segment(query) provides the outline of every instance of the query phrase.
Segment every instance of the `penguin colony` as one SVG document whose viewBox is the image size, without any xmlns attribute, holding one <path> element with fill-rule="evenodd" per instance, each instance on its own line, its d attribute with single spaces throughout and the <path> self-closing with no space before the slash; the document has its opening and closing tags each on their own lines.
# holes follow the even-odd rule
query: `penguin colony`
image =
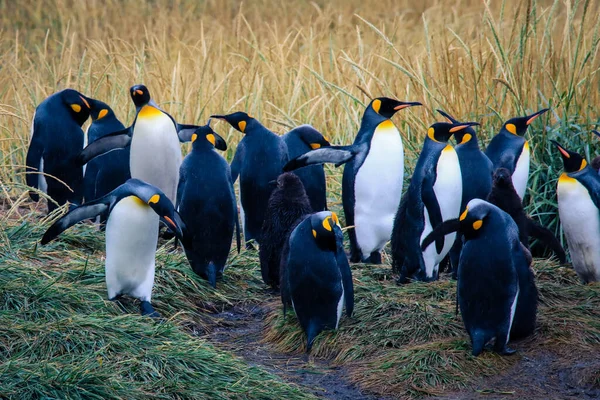
<svg viewBox="0 0 600 400">
<path fill-rule="evenodd" d="M 302 125 L 280 136 L 243 111 L 212 116 L 243 134 L 230 166 L 219 152 L 227 149 L 226 141 L 207 124 L 203 126 L 179 124 L 154 101 L 144 84 L 130 87 L 130 95 L 137 112 L 132 125 L 126 128 L 107 104 L 70 89 L 53 94 L 36 107 L 27 157 L 26 178 L 32 201 L 38 201 L 40 192 L 47 193 L 49 213 L 66 204 L 69 211 L 51 225 L 40 241 L 44 245 L 81 220 L 98 220 L 106 233 L 106 286 L 110 301 L 126 294 L 140 300 L 140 314 L 159 318 L 151 303 L 157 242 L 161 223 L 182 245 L 192 270 L 214 287 L 223 278 L 234 235 L 239 253 L 242 233 L 248 250 L 258 245 L 262 278 L 281 297 L 284 313 L 292 307 L 306 335 L 308 352 L 320 331 L 338 328 L 343 311 L 351 318 L 354 310 L 354 290 L 350 262 L 382 263 L 382 248 L 391 241 L 392 269 L 399 275 L 398 283 L 438 280 L 445 264 L 457 281 L 457 302 L 475 357 L 492 343 L 494 352 L 512 354 L 509 341 L 531 335 L 535 330 L 538 294 L 531 265 L 530 236 L 550 247 L 561 263 L 567 262 L 564 250 L 552 233 L 529 218 L 523 210 L 530 165 L 530 148 L 525 136 L 529 126 L 549 109 L 506 121 L 484 151 L 480 149 L 476 131 L 477 122 L 463 122 L 438 109 L 446 121 L 433 123 L 424 134 L 424 144 L 408 187 L 403 194 L 404 152 L 401 133 L 391 119 L 398 111 L 423 104 L 382 97 L 374 99 L 367 106 L 353 144 L 333 145 L 311 125 Z M 600 177 L 597 164 L 589 165 L 583 157 L 553 141 L 565 167 L 557 185 L 558 211 L 575 271 L 584 283 L 600 281 Z M 344 167 L 341 198 L 351 254 L 346 255 L 340 218 L 327 208 L 324 162 Z M 183 160 L 180 143 L 191 142 L 191 151 Z M 81 128 L 90 116 L 92 121 L 85 135 Z M 240 181 L 237 201 L 233 185 Z"/>
</svg>

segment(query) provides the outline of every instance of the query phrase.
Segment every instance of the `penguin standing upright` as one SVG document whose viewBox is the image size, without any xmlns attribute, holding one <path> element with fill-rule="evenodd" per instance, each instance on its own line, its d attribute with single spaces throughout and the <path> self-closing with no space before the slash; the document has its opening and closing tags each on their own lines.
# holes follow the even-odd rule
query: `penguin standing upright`
<svg viewBox="0 0 600 400">
<path fill-rule="evenodd" d="M 89 99 L 82 94 L 72 89 L 65 89 L 50 96 L 37 106 L 32 122 L 31 139 L 26 158 L 26 181 L 28 186 L 46 192 L 54 202 L 48 200 L 48 213 L 68 202 L 75 204 L 80 204 L 82 200 L 83 169 L 75 161 L 84 144 L 84 134 L 81 127 L 89 117 L 90 109 Z M 39 194 L 30 190 L 29 195 L 33 201 L 39 201 Z"/>
<path fill-rule="evenodd" d="M 261 235 L 261 245 L 259 251 L 259 256 L 263 281 L 274 289 L 280 288 L 280 276 L 281 252 L 291 232 L 303 217 L 313 212 L 310 202 L 301 180 L 298 176 L 292 173 L 283 173 L 277 179 L 277 186 L 270 196 Z"/>
<path fill-rule="evenodd" d="M 493 167 L 492 163 L 486 155 L 480 150 L 476 131 L 471 126 L 458 131 L 454 135 L 457 144 L 455 148 L 460 165 L 463 185 L 462 192 L 462 197 L 460 209 L 463 210 L 469 201 L 476 198 L 482 199 L 486 199 L 492 188 L 492 181 Z M 455 242 L 449 254 L 454 276 L 455 278 L 462 246 L 462 238 L 458 234 Z M 452 123 L 460 124 L 460 122 L 448 114 L 440 110 L 436 110 Z"/>
<path fill-rule="evenodd" d="M 511 335 L 522 337 L 532 333 L 535 326 L 537 306 L 537 290 L 526 258 L 525 251 L 519 240 L 518 228 L 510 216 L 495 206 L 481 199 L 472 199 L 459 218 L 446 221 L 429 234 L 422 242 L 423 251 L 436 240 L 452 232 L 460 231 L 466 239 L 460 257 L 458 273 L 458 303 L 463 321 L 472 343 L 472 353 L 475 357 L 482 352 L 484 347 L 491 339 L 495 338 L 495 351 L 502 354 L 511 354 L 515 352 L 506 346 Z"/>
<path fill-rule="evenodd" d="M 600 156 L 596 156 L 596 157 L 592 159 L 591 163 L 590 163 L 592 168 L 599 173 L 600 173 Z M 600 132 L 595 130 L 591 131 L 596 135 L 596 137 L 600 138 Z"/>
<path fill-rule="evenodd" d="M 557 192 L 559 217 L 564 231 L 574 268 L 581 280 L 585 283 L 600 281 L 600 177 L 597 172 L 592 169 L 581 155 L 565 149 L 556 142 L 552 141 L 559 150 L 563 160 L 564 171 L 558 179 Z"/>
<path fill-rule="evenodd" d="M 180 238 L 182 237 L 180 220 L 167 196 L 157 188 L 136 179 L 131 179 L 105 196 L 73 209 L 53 224 L 46 232 L 41 241 L 42 245 L 47 244 L 61 233 L 78 222 L 96 217 L 104 213 L 109 214 L 106 230 L 106 281 L 109 300 L 114 300 L 121 295 L 129 295 L 141 301 L 140 308 L 142 315 L 158 316 L 151 304 L 151 295 L 154 282 L 155 256 L 158 237 L 159 220 L 163 221 Z"/>
<path fill-rule="evenodd" d="M 343 236 L 336 214 L 328 211 L 323 211 L 308 216 L 292 231 L 282 254 L 282 279 L 281 296 L 285 314 L 287 306 L 291 305 L 307 337 L 307 352 L 310 352 L 314 339 L 323 329 L 337 329 L 344 305 L 345 304 L 347 316 L 351 317 L 354 306 L 354 292 L 351 272 L 343 246 Z"/>
<path fill-rule="evenodd" d="M 129 147 L 115 150 L 91 160 L 87 163 L 84 176 L 84 186 L 83 195 L 86 202 L 102 197 L 130 179 L 129 164 Z M 88 143 L 91 143 L 110 133 L 123 130 L 124 128 L 123 124 L 118 120 L 113 111 L 106 103 L 93 99 L 89 99 L 89 103 L 91 108 L 90 113 L 92 122 L 87 131 Z"/>
<path fill-rule="evenodd" d="M 342 185 L 342 196 L 345 218 L 350 241 L 351 254 L 350 261 L 355 262 L 363 261 L 375 264 L 381 264 L 381 250 L 390 239 L 395 214 L 400 204 L 404 175 L 404 157 L 402 141 L 399 131 L 390 119 L 398 110 L 423 104 L 416 102 L 403 102 L 388 98 L 383 97 L 372 100 L 365 110 L 359 131 L 352 146 L 333 146 L 314 150 L 292 160 L 283 169 L 289 171 L 309 165 L 327 162 L 339 165 L 345 163 Z"/>
<path fill-rule="evenodd" d="M 486 150 L 486 154 L 491 161 L 493 165 L 494 170 L 498 168 L 506 168 L 511 172 L 513 184 L 520 198 L 523 199 L 526 192 L 530 166 L 530 151 L 529 144 L 524 137 L 528 127 L 535 119 L 550 109 L 543 109 L 535 113 L 527 116 L 514 118 L 510 119 L 504 123 L 499 133 L 492 138 Z"/>
<path fill-rule="evenodd" d="M 295 158 L 311 150 L 330 146 L 329 141 L 319 132 L 310 125 L 302 125 L 281 136 L 287 146 L 289 159 Z M 294 172 L 300 179 L 308 196 L 312 208 L 315 212 L 327 210 L 326 187 L 326 182 L 324 169 L 322 165 L 313 165 Z"/>
<path fill-rule="evenodd" d="M 255 240 L 260 244 L 260 236 L 269 198 L 274 188 L 269 182 L 276 180 L 288 158 L 286 144 L 280 137 L 266 128 L 258 121 L 244 112 L 236 112 L 228 115 L 214 115 L 210 117 L 226 121 L 237 130 L 244 133 L 244 138 L 238 144 L 234 158 L 231 164 L 231 174 L 233 183 L 240 177 L 241 216 L 242 220 L 246 247 L 251 248 L 250 240 Z"/>
<path fill-rule="evenodd" d="M 206 279 L 215 288 L 217 278 L 222 276 L 232 242 L 234 227 L 238 227 L 237 243 L 239 252 L 240 242 L 236 200 L 229 165 L 224 158 L 214 150 L 217 141 L 223 140 L 210 127 L 210 120 L 207 125 L 198 128 L 192 136 L 192 150 L 185 158 L 181 167 L 177 198 L 177 209 L 186 226 L 183 244 L 187 257 L 194 272 Z M 219 148 L 226 148 L 226 143 L 219 143 Z"/>
<path fill-rule="evenodd" d="M 106 135 L 90 144 L 82 151 L 78 158 L 80 163 L 84 164 L 93 158 L 115 149 L 131 146 L 129 163 L 131 176 L 156 186 L 166 194 L 171 202 L 175 202 L 179 175 L 179 170 L 182 160 L 180 142 L 190 141 L 191 136 L 198 126 L 178 124 L 170 115 L 162 110 L 151 98 L 148 89 L 143 85 L 135 85 L 130 88 L 130 95 L 136 107 L 137 112 L 135 120 L 129 128 Z"/>
<path fill-rule="evenodd" d="M 439 264 L 450 250 L 456 238 L 456 233 L 450 233 L 444 238 L 438 238 L 436 245 L 420 252 L 420 243 L 433 229 L 444 221 L 458 217 L 462 198 L 462 189 L 463 185 L 460 165 L 457 154 L 453 147 L 447 143 L 451 136 L 457 132 L 479 124 L 474 122 L 459 123 L 455 124 L 438 122 L 433 124 L 429 129 L 406 194 L 405 207 L 399 207 L 394 223 L 392 239 L 392 256 L 395 269 L 401 271 L 400 282 L 406 282 L 408 277 L 424 281 L 437 280 Z"/>
</svg>

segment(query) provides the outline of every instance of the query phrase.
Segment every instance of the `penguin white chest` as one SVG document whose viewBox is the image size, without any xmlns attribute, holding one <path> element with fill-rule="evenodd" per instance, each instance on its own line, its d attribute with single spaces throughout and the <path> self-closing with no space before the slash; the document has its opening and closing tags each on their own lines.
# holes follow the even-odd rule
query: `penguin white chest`
<svg viewBox="0 0 600 400">
<path fill-rule="evenodd" d="M 438 160 L 436 168 L 436 178 L 433 188 L 437 201 L 439 205 L 443 221 L 458 218 L 460 212 L 460 208 L 462 196 L 462 181 L 460 165 L 456 151 L 452 146 L 447 145 L 442 152 Z M 426 270 L 426 274 L 428 278 L 433 278 L 437 270 L 436 266 L 438 265 L 450 250 L 456 238 L 456 233 L 452 233 L 444 236 L 444 244 L 441 253 L 438 254 L 435 246 L 429 246 L 423 253 Z M 424 206 L 424 229 L 420 239 L 420 243 L 435 227 L 432 226 L 427 209 Z"/>
<path fill-rule="evenodd" d="M 106 280 L 109 300 L 120 294 L 127 294 L 145 301 L 150 301 L 154 281 L 155 255 L 158 238 L 159 217 L 148 205 L 135 196 L 130 196 L 119 201 L 113 208 L 108 219 L 106 229 Z"/>
<path fill-rule="evenodd" d="M 559 179 L 557 190 L 559 215 L 567 241 L 573 264 L 575 270 L 583 281 L 587 282 L 600 280 L 600 213 L 585 187 L 575 179 L 563 174 Z"/>
<path fill-rule="evenodd" d="M 523 147 L 522 151 L 516 164 L 515 169 L 512 176 L 512 181 L 516 191 L 522 200 L 526 192 L 529 173 L 530 165 L 530 150 L 528 142 L 526 141 Z"/>
<path fill-rule="evenodd" d="M 182 162 L 182 155 L 176 128 L 172 120 L 163 112 L 151 106 L 144 106 L 139 112 L 135 123 L 131 145 L 130 165 L 132 178 L 140 179 L 161 189 L 174 204 L 176 199 L 176 193 L 179 177 L 179 169 Z"/>
<path fill-rule="evenodd" d="M 355 197 L 355 230 L 358 244 L 364 256 L 368 257 L 371 252 L 381 250 L 386 242 L 390 240 L 394 218 L 400 202 L 403 184 L 404 166 L 404 159 L 402 139 L 398 130 L 390 120 L 386 120 L 378 125 L 371 141 L 369 152 L 355 177 L 354 193 Z"/>
</svg>

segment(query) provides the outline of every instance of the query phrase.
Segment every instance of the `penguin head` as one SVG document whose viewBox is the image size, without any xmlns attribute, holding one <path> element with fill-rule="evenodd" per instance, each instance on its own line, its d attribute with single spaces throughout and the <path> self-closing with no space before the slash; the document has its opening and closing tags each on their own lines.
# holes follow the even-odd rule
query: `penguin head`
<svg viewBox="0 0 600 400">
<path fill-rule="evenodd" d="M 456 131 L 454 134 L 457 144 L 460 145 L 468 143 L 471 139 L 476 138 L 476 133 L 474 129 L 470 126 L 466 128 Z M 456 124 L 460 124 L 461 122 L 442 110 L 437 109 L 438 113 L 445 117 L 451 123 Z"/>
<path fill-rule="evenodd" d="M 506 131 L 514 135 L 520 136 L 524 136 L 526 132 L 528 127 L 536 118 L 550 110 L 547 108 L 527 116 L 521 117 L 512 118 L 505 122 L 502 128 L 502 131 Z"/>
<path fill-rule="evenodd" d="M 476 122 L 460 122 L 456 123 L 440 122 L 436 122 L 429 127 L 427 134 L 428 138 L 436 142 L 441 143 L 445 143 L 449 140 L 452 135 L 457 133 L 470 127 L 480 125 Z"/>
<path fill-rule="evenodd" d="M 415 102 L 404 102 L 389 98 L 385 97 L 380 97 L 371 101 L 369 107 L 374 110 L 378 114 L 389 119 L 398 111 L 405 108 L 413 106 L 421 106 L 423 103 Z"/>
<path fill-rule="evenodd" d="M 318 131 L 310 125 L 302 125 L 290 131 L 290 134 L 294 133 L 299 136 L 302 141 L 312 149 L 317 149 L 330 146 L 330 143 L 328 139 Z"/>
<path fill-rule="evenodd" d="M 93 122 L 97 122 L 102 120 L 108 116 L 114 116 L 113 110 L 105 103 L 99 100 L 93 99 L 88 99 L 91 108 L 90 113 Z"/>
<path fill-rule="evenodd" d="M 512 176 L 509 170 L 505 168 L 499 168 L 494 171 L 493 176 L 493 182 L 494 186 L 501 187 L 505 187 L 512 186 Z"/>
<path fill-rule="evenodd" d="M 557 141 L 551 140 L 551 141 L 558 149 L 561 154 L 563 160 L 564 168 L 565 172 L 570 173 L 577 172 L 583 170 L 587 165 L 587 161 L 578 153 L 567 150 L 561 146 Z"/>
<path fill-rule="evenodd" d="M 225 115 L 211 115 L 211 118 L 221 119 L 227 122 L 234 128 L 243 133 L 246 133 L 248 128 L 255 124 L 256 120 L 252 117 L 246 113 L 240 111 Z"/>
<path fill-rule="evenodd" d="M 481 229 L 484 225 L 489 214 L 493 206 L 486 201 L 479 199 L 472 199 L 467 205 L 459 217 L 460 229 L 461 233 L 465 236 L 466 239 L 470 239 L 476 237 L 481 233 Z"/>
<path fill-rule="evenodd" d="M 288 201 L 306 197 L 307 195 L 304 186 L 302 182 L 298 176 L 291 172 L 287 172 L 280 174 L 276 181 L 274 182 L 277 189 L 283 192 L 283 197 Z"/>
<path fill-rule="evenodd" d="M 132 100 L 136 107 L 141 107 L 147 104 L 151 101 L 151 97 L 149 91 L 145 85 L 139 84 L 140 85 L 135 85 L 130 88 L 130 93 Z"/>
<path fill-rule="evenodd" d="M 336 229 L 340 229 L 339 220 L 335 212 L 327 211 L 321 211 L 310 216 L 310 222 L 314 239 L 320 249 L 328 251 L 336 251 L 337 247 L 336 238 Z"/>
<path fill-rule="evenodd" d="M 90 114 L 90 99 L 85 96 L 77 91 L 70 89 L 66 89 L 60 92 L 60 96 L 63 102 L 67 107 L 70 113 L 80 126 L 87 120 Z"/>
<path fill-rule="evenodd" d="M 223 151 L 227 150 L 227 145 L 224 139 L 213 130 L 210 126 L 211 120 L 209 119 L 206 125 L 198 127 L 195 132 L 191 136 L 192 148 L 195 149 L 201 148 L 208 145 L 216 148 Z"/>
</svg>

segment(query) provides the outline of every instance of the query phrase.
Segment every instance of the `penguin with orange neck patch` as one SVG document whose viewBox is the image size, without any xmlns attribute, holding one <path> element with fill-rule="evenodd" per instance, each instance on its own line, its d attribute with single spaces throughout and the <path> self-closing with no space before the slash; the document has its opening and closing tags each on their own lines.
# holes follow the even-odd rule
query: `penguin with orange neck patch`
<svg viewBox="0 0 600 400">
<path fill-rule="evenodd" d="M 586 161 L 582 156 L 577 153 L 565 149 L 556 142 L 552 141 L 559 150 L 563 160 L 564 172 L 559 178 L 557 186 L 557 193 L 559 217 L 566 237 L 574 268 L 581 280 L 585 283 L 600 281 L 600 176 Z"/>
<path fill-rule="evenodd" d="M 351 251 L 350 261 L 381 264 L 381 250 L 390 239 L 394 222 L 394 217 L 398 209 L 402 193 L 404 174 L 404 155 L 402 139 L 399 131 L 390 118 L 398 111 L 409 107 L 423 105 L 417 102 L 405 102 L 383 97 L 373 99 L 366 109 L 357 135 L 352 146 L 332 146 L 314 150 L 292 160 L 284 167 L 284 171 L 289 171 L 309 165 L 324 163 L 345 164 L 342 185 L 342 197 L 346 226 L 351 227 L 348 231 Z"/>
<path fill-rule="evenodd" d="M 510 119 L 504 123 L 499 133 L 493 137 L 488 146 L 485 153 L 493 164 L 494 170 L 501 168 L 506 168 L 511 172 L 513 184 L 517 193 L 522 200 L 526 192 L 528 178 L 530 165 L 530 150 L 529 145 L 524 136 L 530 124 L 537 118 L 550 110 L 547 108 L 527 116 L 514 118 Z"/>
<path fill-rule="evenodd" d="M 453 123 L 438 122 L 433 124 L 429 129 L 409 187 L 402 202 L 405 207 L 399 207 L 394 223 L 392 238 L 392 254 L 394 269 L 401 271 L 399 282 L 405 283 L 411 278 L 416 280 L 425 281 L 437 280 L 439 264 L 448 253 L 455 241 L 456 232 L 437 238 L 435 245 L 421 252 L 420 245 L 422 240 L 434 229 L 444 221 L 459 217 L 463 184 L 459 160 L 455 150 L 447 141 L 457 132 L 479 124 L 475 122 Z"/>
</svg>

